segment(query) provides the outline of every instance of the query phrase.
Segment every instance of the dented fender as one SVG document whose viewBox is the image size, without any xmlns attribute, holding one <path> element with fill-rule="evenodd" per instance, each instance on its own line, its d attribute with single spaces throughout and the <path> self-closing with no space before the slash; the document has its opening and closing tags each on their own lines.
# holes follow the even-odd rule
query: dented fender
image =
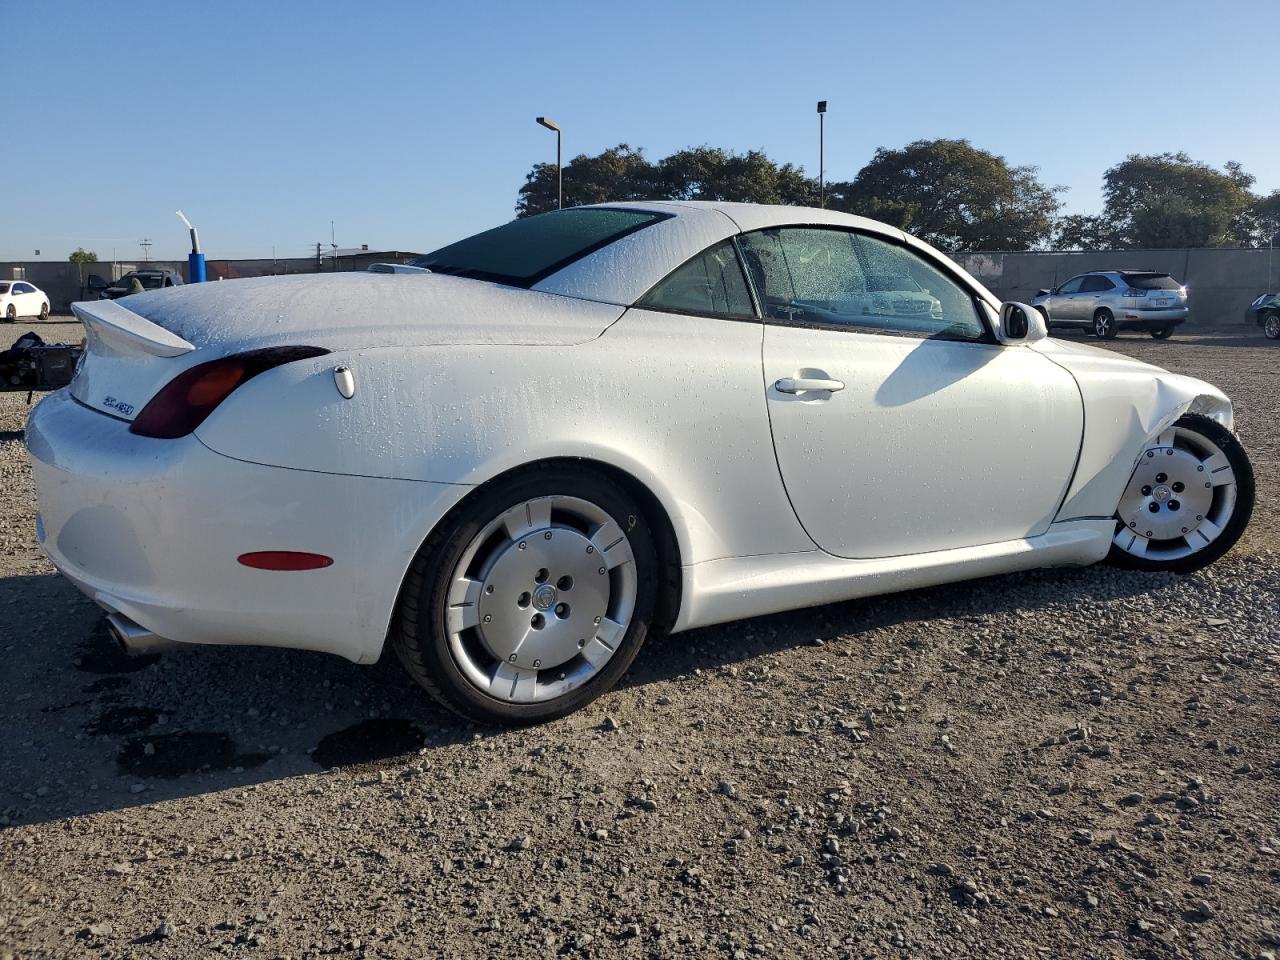
<svg viewBox="0 0 1280 960">
<path fill-rule="evenodd" d="M 1048 340 L 1035 347 L 1071 373 L 1078 383 L 1084 407 L 1084 431 L 1076 469 L 1057 519 L 1062 520 L 1112 516 L 1139 457 L 1155 436 L 1188 412 L 1206 415 L 1232 430 L 1233 412 L 1231 401 L 1214 385 L 1096 348 Z"/>
</svg>

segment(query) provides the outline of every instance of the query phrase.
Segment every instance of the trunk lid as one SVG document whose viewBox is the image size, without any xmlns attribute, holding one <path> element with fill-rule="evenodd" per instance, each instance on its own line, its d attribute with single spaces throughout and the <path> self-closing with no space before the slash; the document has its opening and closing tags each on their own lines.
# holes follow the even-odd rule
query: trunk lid
<svg viewBox="0 0 1280 960">
<path fill-rule="evenodd" d="M 93 301 L 71 305 L 86 330 L 86 351 L 70 389 L 77 400 L 94 409 L 130 421 L 159 389 L 192 365 L 247 350 L 286 345 L 321 347 L 331 351 L 451 344 L 570 345 L 595 339 L 624 312 L 623 307 L 439 274 L 336 273 L 257 278 L 189 285 L 143 293 L 116 300 Z"/>
</svg>

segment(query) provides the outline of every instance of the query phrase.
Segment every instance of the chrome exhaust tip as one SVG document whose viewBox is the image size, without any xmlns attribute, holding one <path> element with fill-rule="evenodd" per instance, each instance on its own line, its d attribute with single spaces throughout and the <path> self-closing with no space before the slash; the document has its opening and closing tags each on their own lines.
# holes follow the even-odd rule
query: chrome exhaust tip
<svg viewBox="0 0 1280 960">
<path fill-rule="evenodd" d="M 176 646 L 175 642 L 155 635 L 130 619 L 118 613 L 112 612 L 106 615 L 108 629 L 111 635 L 125 653 L 131 655 L 153 653 Z"/>
</svg>

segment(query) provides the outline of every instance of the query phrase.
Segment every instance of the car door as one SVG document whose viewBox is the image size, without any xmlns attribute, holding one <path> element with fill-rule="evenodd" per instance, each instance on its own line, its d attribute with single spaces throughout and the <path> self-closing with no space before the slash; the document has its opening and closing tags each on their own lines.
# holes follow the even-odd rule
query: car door
<svg viewBox="0 0 1280 960">
<path fill-rule="evenodd" d="M 1115 286 L 1107 277 L 1097 274 L 1086 277 L 1077 296 L 1079 306 L 1078 315 L 1082 321 L 1091 321 L 1095 312 L 1099 306 L 1103 306 L 1108 292 L 1114 290 Z"/>
<path fill-rule="evenodd" d="M 38 297 L 35 292 L 35 288 L 30 284 L 23 282 L 15 282 L 13 286 L 14 299 L 18 316 L 32 316 L 39 313 Z"/>
<path fill-rule="evenodd" d="M 1051 321 L 1055 323 L 1063 322 L 1070 323 L 1077 323 L 1082 321 L 1078 299 L 1086 275 L 1081 275 L 1070 279 L 1058 287 L 1049 300 L 1047 307 Z"/>
<path fill-rule="evenodd" d="M 1034 536 L 1049 529 L 1073 472 L 1083 427 L 1082 401 L 1072 376 L 1033 349 L 994 343 L 970 291 L 948 268 L 890 240 L 843 229 L 796 227 L 758 231 L 738 238 L 747 271 L 766 311 L 763 353 L 765 389 L 777 464 L 795 513 L 810 537 L 825 551 L 846 558 L 878 558 L 973 546 Z M 929 298 L 895 296 L 895 291 L 867 292 L 866 276 L 903 277 L 902 290 L 924 291 Z"/>
</svg>

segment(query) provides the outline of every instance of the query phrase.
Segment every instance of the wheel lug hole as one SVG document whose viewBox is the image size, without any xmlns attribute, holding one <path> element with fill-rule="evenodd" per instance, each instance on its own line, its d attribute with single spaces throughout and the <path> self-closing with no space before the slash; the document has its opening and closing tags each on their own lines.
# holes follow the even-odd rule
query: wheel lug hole
<svg viewBox="0 0 1280 960">
<path fill-rule="evenodd" d="M 1162 472 L 1158 473 L 1155 479 L 1157 484 L 1161 484 L 1165 483 L 1167 479 L 1167 475 Z"/>
<path fill-rule="evenodd" d="M 1144 485 L 1141 489 L 1141 494 L 1144 496 L 1150 496 L 1153 488 L 1149 485 Z"/>
<path fill-rule="evenodd" d="M 539 584 L 543 584 L 549 579 L 550 573 L 546 568 L 540 568 L 535 575 L 535 582 Z"/>
<path fill-rule="evenodd" d="M 1182 492 L 1185 488 L 1184 484 L 1179 481 L 1172 484 L 1172 490 L 1176 493 Z"/>
<path fill-rule="evenodd" d="M 532 598 L 530 592 L 524 592 L 519 595 L 517 601 L 518 607 L 526 608 L 531 604 Z"/>
<path fill-rule="evenodd" d="M 570 614 L 570 608 L 568 604 L 563 602 L 556 605 L 554 609 L 556 616 L 560 619 L 566 619 Z"/>
<path fill-rule="evenodd" d="M 557 582 L 557 589 L 561 591 L 569 591 L 572 587 L 574 582 L 572 576 L 564 575 L 559 578 Z"/>
<path fill-rule="evenodd" d="M 1154 513 L 1158 513 L 1160 509 L 1160 504 L 1153 502 L 1148 505 L 1149 512 Z"/>
<path fill-rule="evenodd" d="M 552 531 L 547 531 L 544 535 L 544 540 L 552 540 L 553 535 Z"/>
<path fill-rule="evenodd" d="M 1179 501 L 1175 499 L 1171 499 L 1168 503 L 1168 506 L 1171 511 L 1175 511 L 1179 509 L 1181 505 Z"/>
<path fill-rule="evenodd" d="M 544 628 L 545 624 L 545 617 L 540 613 L 535 613 L 531 619 L 531 627 L 536 630 L 540 630 Z"/>
</svg>

